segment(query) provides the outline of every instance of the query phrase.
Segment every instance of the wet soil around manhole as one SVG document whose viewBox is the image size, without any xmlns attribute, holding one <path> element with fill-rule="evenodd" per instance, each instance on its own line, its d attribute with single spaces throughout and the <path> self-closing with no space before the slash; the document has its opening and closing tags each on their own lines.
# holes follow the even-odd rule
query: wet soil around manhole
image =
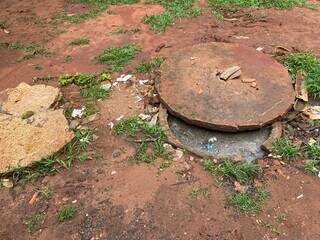
<svg viewBox="0 0 320 240">
<path fill-rule="evenodd" d="M 177 174 L 174 165 L 158 176 L 158 163 L 147 165 L 133 165 L 128 163 L 128 159 L 134 152 L 133 146 L 124 139 L 113 136 L 106 124 L 122 115 L 127 116 L 142 113 L 143 102 L 136 103 L 131 91 L 133 87 L 127 86 L 110 95 L 110 99 L 99 102 L 102 117 L 91 125 L 97 128 L 98 139 L 97 144 L 103 155 L 103 159 L 98 161 L 76 162 L 72 168 L 55 175 L 43 177 L 32 183 L 20 183 L 12 189 L 0 188 L 0 239 L 6 240 L 45 239 L 94 239 L 123 240 L 127 239 L 158 240 L 184 239 L 211 240 L 215 239 L 242 240 L 272 239 L 297 240 L 312 240 L 319 239 L 319 201 L 320 197 L 319 182 L 317 178 L 306 175 L 290 165 L 282 165 L 266 159 L 260 161 L 265 171 L 265 181 L 270 197 L 261 214 L 254 216 L 241 215 L 228 206 L 227 201 L 230 191 L 216 184 L 217 179 L 203 171 L 199 158 L 194 156 L 191 162 L 189 153 L 184 154 L 183 159 L 191 165 L 190 176 L 186 179 Z M 313 10 L 302 8 L 282 11 L 274 10 L 259 10 L 241 11 L 236 14 L 237 21 L 218 21 L 207 13 L 197 18 L 179 20 L 163 34 L 157 34 L 149 30 L 147 26 L 141 23 L 141 19 L 144 15 L 162 12 L 162 7 L 141 4 L 133 5 L 113 6 L 99 17 L 80 24 L 63 23 L 52 27 L 48 20 L 41 24 L 33 16 L 49 19 L 67 9 L 72 13 L 83 10 L 68 8 L 68 2 L 57 0 L 32 1 L 20 0 L 5 0 L 0 2 L 0 19 L 6 20 L 10 34 L 0 31 L 0 41 L 11 42 L 40 43 L 53 53 L 49 58 L 43 57 L 20 61 L 23 54 L 21 50 L 0 49 L 0 90 L 16 86 L 21 82 L 32 83 L 32 77 L 57 76 L 63 73 L 84 72 L 100 72 L 105 68 L 92 60 L 101 50 L 114 44 L 137 43 L 142 47 L 142 52 L 125 68 L 124 72 L 132 71 L 141 60 L 157 57 L 166 57 L 172 52 L 193 44 L 216 41 L 240 43 L 254 48 L 263 47 L 266 54 L 272 54 L 276 45 L 303 50 L 312 50 L 316 55 L 320 55 L 320 27 L 320 10 Z M 28 233 L 24 221 L 26 216 L 45 212 L 45 222 L 32 234 Z M 63 206 L 75 206 L 77 210 L 74 218 L 61 224 L 57 220 L 57 213 Z M 39 199 L 33 206 L 28 203 L 39 187 L 48 186 L 52 191 L 52 196 L 49 200 Z M 139 26 L 141 31 L 134 34 L 109 34 L 114 26 Z M 190 199 L 190 191 L 200 187 L 207 187 L 211 196 L 207 199 Z M 73 47 L 68 45 L 71 40 L 81 36 L 87 36 L 93 42 L 89 46 Z M 73 87 L 61 90 L 67 95 L 73 95 Z M 171 47 L 164 48 L 159 52 L 154 51 L 161 43 Z M 73 62 L 65 62 L 66 54 L 73 57 Z M 271 228 L 265 226 L 276 226 L 280 233 L 274 233 Z M 285 215 L 281 224 L 276 220 Z M 52 85 L 57 85 L 56 81 L 48 83 Z M 120 155 L 113 154 L 117 149 Z M 238 39 L 240 35 L 248 38 Z M 296 198 L 303 193 L 303 198 Z M 117 174 L 111 175 L 114 170 Z M 40 65 L 41 69 L 34 67 Z"/>
</svg>

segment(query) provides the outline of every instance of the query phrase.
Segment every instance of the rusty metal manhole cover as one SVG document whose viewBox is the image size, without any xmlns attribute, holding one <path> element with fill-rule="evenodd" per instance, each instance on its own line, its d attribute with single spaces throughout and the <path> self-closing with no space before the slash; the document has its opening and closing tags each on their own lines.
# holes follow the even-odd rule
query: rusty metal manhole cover
<svg viewBox="0 0 320 240">
<path fill-rule="evenodd" d="M 173 53 L 161 67 L 161 76 L 156 82 L 156 88 L 160 96 L 161 101 L 172 114 L 192 124 L 216 130 L 236 132 L 241 131 L 257 129 L 276 121 L 290 109 L 294 100 L 294 93 L 288 72 L 283 66 L 270 57 L 252 48 L 237 44 L 219 43 L 208 43 L 191 46 Z M 241 76 L 225 81 L 220 79 L 220 73 L 233 66 L 239 66 L 241 70 Z M 254 79 L 255 84 L 251 83 Z"/>
</svg>

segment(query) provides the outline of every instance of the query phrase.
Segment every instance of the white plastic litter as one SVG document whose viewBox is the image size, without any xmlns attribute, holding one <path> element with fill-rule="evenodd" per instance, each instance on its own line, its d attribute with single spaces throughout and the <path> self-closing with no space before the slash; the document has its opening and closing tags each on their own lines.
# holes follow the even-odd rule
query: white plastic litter
<svg viewBox="0 0 320 240">
<path fill-rule="evenodd" d="M 107 84 L 105 84 L 101 85 L 101 88 L 107 91 L 111 89 L 112 85 L 109 83 Z"/>
<path fill-rule="evenodd" d="M 123 117 L 124 119 L 124 115 L 122 115 L 116 119 L 116 121 L 120 121 Z"/>
<path fill-rule="evenodd" d="M 143 120 L 150 120 L 151 118 L 151 116 L 147 114 L 142 113 L 138 115 L 140 116 L 139 117 Z"/>
<path fill-rule="evenodd" d="M 298 196 L 297 195 L 297 199 L 299 199 L 303 198 L 304 195 L 302 194 Z"/>
<path fill-rule="evenodd" d="M 117 82 L 127 82 L 131 77 L 132 79 L 132 75 L 129 74 L 127 75 L 122 74 L 118 79 L 117 77 Z"/>
<path fill-rule="evenodd" d="M 142 85 L 143 85 L 148 82 L 150 81 L 148 80 L 139 80 L 139 84 Z"/>
<path fill-rule="evenodd" d="M 113 129 L 114 125 L 114 124 L 115 123 L 111 122 L 107 124 L 110 128 L 111 129 Z"/>
<path fill-rule="evenodd" d="M 74 118 L 79 117 L 77 118 L 81 118 L 82 117 L 84 113 L 85 107 L 80 108 L 82 109 L 73 109 L 71 116 Z"/>
</svg>

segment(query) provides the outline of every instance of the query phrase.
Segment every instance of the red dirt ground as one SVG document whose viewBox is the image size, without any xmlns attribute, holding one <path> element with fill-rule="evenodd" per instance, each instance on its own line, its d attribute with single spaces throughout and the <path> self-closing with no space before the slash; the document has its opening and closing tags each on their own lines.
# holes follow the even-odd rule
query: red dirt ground
<svg viewBox="0 0 320 240">
<path fill-rule="evenodd" d="M 203 171 L 198 157 L 192 158 L 185 152 L 183 159 L 190 167 L 184 177 L 176 174 L 176 170 L 181 170 L 181 163 L 175 163 L 158 177 L 158 161 L 153 165 L 133 165 L 128 163 L 128 157 L 133 154 L 134 148 L 124 139 L 113 136 L 107 124 L 122 115 L 129 116 L 143 112 L 143 103 L 136 103 L 134 89 L 129 86 L 122 86 L 117 90 L 113 91 L 107 100 L 99 102 L 100 119 L 92 124 L 98 129 L 97 145 L 103 156 L 102 160 L 77 163 L 68 171 L 38 179 L 35 183 L 19 184 L 13 188 L 0 190 L 0 240 L 39 239 L 55 239 L 162 240 L 176 239 L 197 240 L 251 240 L 266 239 L 311 240 L 320 239 L 319 201 L 320 197 L 319 179 L 304 174 L 292 166 L 266 160 L 259 161 L 265 171 L 267 190 L 270 194 L 270 198 L 264 206 L 261 214 L 254 216 L 239 214 L 225 202 L 230 192 L 229 187 L 219 186 L 215 178 Z M 172 51 L 188 45 L 213 41 L 238 42 L 255 48 L 262 47 L 267 54 L 272 54 L 278 45 L 291 49 L 312 50 L 315 54 L 320 55 L 320 11 L 301 8 L 283 11 L 271 10 L 254 10 L 241 12 L 235 16 L 239 20 L 220 22 L 207 13 L 198 18 L 178 20 L 175 25 L 162 34 L 157 34 L 149 30 L 148 26 L 141 23 L 143 15 L 161 12 L 162 7 L 142 4 L 114 6 L 97 18 L 78 24 L 65 23 L 53 26 L 49 20 L 61 11 L 75 12 L 84 11 L 85 6 L 72 7 L 62 0 L 49 1 L 21 0 L 2 0 L 0 4 L 0 19 L 7 20 L 9 33 L 0 30 L 0 42 L 41 43 L 53 53 L 50 57 L 39 57 L 29 60 L 21 60 L 22 51 L 0 48 L 0 90 L 15 86 L 21 82 L 32 83 L 32 77 L 57 76 L 63 73 L 86 72 L 101 72 L 105 66 L 96 64 L 93 59 L 103 49 L 115 44 L 133 42 L 139 44 L 143 50 L 123 72 L 130 72 L 141 60 L 159 56 L 165 56 Z M 23 222 L 26 216 L 45 212 L 45 221 L 35 233 L 29 234 Z M 62 224 L 57 223 L 56 214 L 65 205 L 73 205 L 77 210 L 75 218 Z M 28 204 L 38 187 L 44 185 L 52 188 L 53 196 L 48 200 L 39 200 L 33 204 Z M 141 31 L 134 34 L 110 34 L 114 26 L 139 26 Z M 191 199 L 190 192 L 196 187 L 207 187 L 211 196 L 207 199 Z M 75 47 L 69 46 L 68 42 L 79 36 L 86 36 L 90 38 L 90 45 Z M 161 44 L 168 46 L 158 53 L 154 50 Z M 73 62 L 65 63 L 65 55 L 73 56 Z M 35 69 L 36 64 L 42 66 L 41 70 Z M 240 40 L 239 36 L 249 37 Z M 296 198 L 303 193 L 303 198 Z"/>
</svg>

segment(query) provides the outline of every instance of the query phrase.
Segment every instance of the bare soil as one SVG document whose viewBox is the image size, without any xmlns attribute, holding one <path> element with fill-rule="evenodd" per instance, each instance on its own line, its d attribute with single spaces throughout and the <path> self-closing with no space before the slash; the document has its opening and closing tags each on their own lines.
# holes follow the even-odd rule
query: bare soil
<svg viewBox="0 0 320 240">
<path fill-rule="evenodd" d="M 270 197 L 264 206 L 261 214 L 248 216 L 238 213 L 226 203 L 232 187 L 219 185 L 214 177 L 205 172 L 200 165 L 202 160 L 185 152 L 183 159 L 191 167 L 183 174 L 176 174 L 180 169 L 180 164 L 176 163 L 159 175 L 158 173 L 159 161 L 150 165 L 136 165 L 128 163 L 128 159 L 134 152 L 133 146 L 124 139 L 113 136 L 108 123 L 123 115 L 128 116 L 141 113 L 144 107 L 143 101 L 136 103 L 135 90 L 129 85 L 123 85 L 118 89 L 114 90 L 107 100 L 99 102 L 100 118 L 91 125 L 97 128 L 98 139 L 96 144 L 104 158 L 80 163 L 75 163 L 73 167 L 58 174 L 43 177 L 32 183 L 18 184 L 13 188 L 1 188 L 0 193 L 0 239 L 6 240 L 33 239 L 85 239 L 132 240 L 136 239 L 155 240 L 182 239 L 221 240 L 225 239 L 236 240 L 278 239 L 299 240 L 313 240 L 320 239 L 319 226 L 320 200 L 319 179 L 306 175 L 294 166 L 263 158 L 259 163 L 264 169 L 265 181 Z M 21 60 L 22 51 L 0 48 L 0 90 L 15 86 L 21 82 L 32 83 L 32 77 L 58 76 L 63 73 L 88 72 L 101 72 L 106 67 L 95 63 L 94 58 L 100 51 L 115 44 L 136 43 L 142 47 L 142 52 L 125 68 L 124 73 L 129 72 L 142 60 L 160 56 L 166 57 L 170 52 L 192 44 L 207 42 L 238 42 L 255 48 L 263 46 L 265 54 L 273 54 L 277 45 L 290 49 L 311 50 L 320 56 L 320 11 L 303 8 L 281 11 L 271 9 L 243 11 L 235 15 L 236 21 L 218 21 L 207 12 L 199 18 L 177 20 L 175 25 L 162 34 L 153 33 L 141 20 L 144 15 L 157 13 L 163 11 L 161 6 L 143 4 L 112 6 L 97 18 L 78 24 L 63 23 L 55 25 L 50 21 L 58 12 L 67 11 L 71 13 L 84 11 L 88 6 L 79 5 L 75 7 L 61 0 L 27 0 L 2 0 L 0 4 L 0 18 L 7 21 L 9 34 L 0 30 L 0 42 L 40 43 L 52 53 L 49 57 L 38 57 L 28 60 Z M 45 212 L 45 222 L 30 235 L 23 222 L 27 215 L 31 215 Z M 61 207 L 73 205 L 77 210 L 74 218 L 64 223 L 58 223 L 56 215 Z M 49 187 L 53 193 L 49 200 L 39 199 L 31 205 L 30 200 L 39 187 L 44 185 Z M 115 26 L 140 27 L 142 31 L 132 34 L 110 34 Z M 209 198 L 192 199 L 189 192 L 198 187 L 206 187 L 209 191 Z M 90 40 L 90 45 L 76 47 L 67 45 L 71 40 L 81 36 L 87 36 Z M 73 95 L 74 88 L 63 88 L 64 95 Z M 64 61 L 67 55 L 71 55 L 74 61 L 68 62 Z M 162 44 L 166 46 L 159 52 L 154 51 Z M 51 81 L 47 83 L 56 86 L 57 82 Z M 296 198 L 303 193 L 303 198 Z M 142 79 L 149 76 L 138 76 Z M 201 6 L 206 7 L 202 0 Z"/>
</svg>

